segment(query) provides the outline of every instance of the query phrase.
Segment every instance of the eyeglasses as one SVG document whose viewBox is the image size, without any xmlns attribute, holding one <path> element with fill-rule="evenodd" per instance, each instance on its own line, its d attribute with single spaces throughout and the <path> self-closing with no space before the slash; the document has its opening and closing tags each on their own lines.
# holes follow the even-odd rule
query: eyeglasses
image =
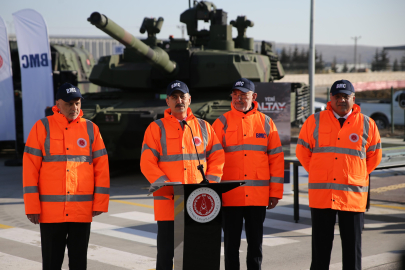
<svg viewBox="0 0 405 270">
<path fill-rule="evenodd" d="M 185 100 L 186 100 L 188 96 L 186 95 L 172 95 L 171 94 L 170 99 L 177 100 L 179 98 L 184 101 Z"/>
<path fill-rule="evenodd" d="M 252 95 L 244 94 L 239 95 L 234 93 L 233 92 L 230 96 L 233 98 L 231 99 L 246 100 L 251 97 L 252 97 Z"/>
<path fill-rule="evenodd" d="M 339 93 L 333 96 L 335 99 L 340 99 L 342 98 L 346 100 L 353 98 L 354 96 L 353 94 L 347 95 L 348 94 Z"/>
</svg>

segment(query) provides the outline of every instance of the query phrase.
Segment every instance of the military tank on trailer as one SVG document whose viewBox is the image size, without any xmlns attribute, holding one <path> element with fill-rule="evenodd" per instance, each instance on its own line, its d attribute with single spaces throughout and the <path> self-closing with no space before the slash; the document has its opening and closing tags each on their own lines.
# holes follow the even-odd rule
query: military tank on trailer
<svg viewBox="0 0 405 270">
<path fill-rule="evenodd" d="M 94 121 L 100 128 L 110 159 L 114 160 L 139 159 L 144 132 L 151 122 L 162 117 L 167 106 L 165 101 L 167 84 L 176 79 L 185 82 L 189 87 L 192 100 L 190 107 L 195 115 L 211 123 L 230 108 L 230 89 L 233 82 L 242 77 L 247 78 L 254 82 L 266 82 L 271 83 L 284 77 L 284 72 L 277 55 L 273 52 L 271 43 L 262 41 L 260 52 L 255 52 L 253 39 L 246 36 L 247 27 L 253 27 L 254 23 L 243 16 L 239 16 L 228 24 L 226 12 L 208 1 L 194 2 L 194 6 L 180 14 L 180 21 L 186 24 L 189 40 L 170 37 L 168 41 L 160 40 L 155 36 L 161 31 L 164 18 L 144 18 L 139 32 L 148 34 L 145 40 L 137 39 L 105 15 L 95 12 L 88 18 L 89 22 L 126 46 L 122 55 L 112 55 L 101 57 L 91 72 L 90 81 L 100 86 L 121 89 L 117 91 L 85 94 L 83 104 L 84 117 Z M 306 113 L 302 105 L 303 99 L 308 99 L 307 85 L 297 83 L 292 85 L 292 104 L 296 104 L 293 109 L 294 121 L 304 117 Z M 200 20 L 211 23 L 209 30 L 198 30 L 198 24 Z M 232 38 L 232 26 L 238 30 L 237 38 Z"/>
</svg>

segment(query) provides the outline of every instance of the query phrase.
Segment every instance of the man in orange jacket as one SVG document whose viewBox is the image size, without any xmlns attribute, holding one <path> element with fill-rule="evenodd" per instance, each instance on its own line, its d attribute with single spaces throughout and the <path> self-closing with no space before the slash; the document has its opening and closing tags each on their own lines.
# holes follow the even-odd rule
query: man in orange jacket
<svg viewBox="0 0 405 270">
<path fill-rule="evenodd" d="M 246 263 L 249 270 L 256 269 L 261 269 L 262 255 L 263 225 L 266 215 L 266 209 L 274 208 L 283 194 L 284 172 L 284 155 L 276 126 L 270 117 L 258 111 L 257 96 L 253 82 L 242 77 L 234 83 L 232 90 L 232 101 L 231 106 L 232 110 L 219 117 L 214 123 L 213 127 L 225 151 L 225 163 L 223 176 L 221 181 L 246 181 L 245 185 L 241 186 L 223 194 L 223 223 L 225 254 L 225 269 L 229 270 L 240 269 L 239 252 L 243 223 L 245 219 L 245 228 L 248 247 Z"/>
<path fill-rule="evenodd" d="M 110 180 L 107 153 L 98 128 L 95 124 L 88 120 L 82 118 L 81 103 L 82 97 L 79 88 L 65 82 L 58 90 L 56 97 L 56 104 L 52 109 L 54 114 L 36 122 L 31 130 L 26 143 L 23 159 L 23 190 L 26 216 L 33 224 L 40 224 L 43 269 L 61 269 L 66 246 L 68 247 L 69 265 L 70 269 L 86 269 L 87 261 L 87 253 L 92 217 L 108 211 Z"/>
<path fill-rule="evenodd" d="M 172 269 L 174 253 L 174 208 L 173 187 L 160 187 L 164 182 L 181 182 L 185 184 L 191 184 L 200 183 L 203 179 L 197 168 L 199 158 L 204 167 L 205 176 L 211 183 L 220 182 L 224 161 L 224 152 L 211 126 L 205 121 L 194 116 L 190 108 L 191 98 L 187 84 L 177 80 L 168 85 L 166 102 L 169 108 L 165 111 L 164 118 L 152 122 L 145 132 L 140 163 L 142 173 L 151 184 L 150 192 L 154 192 L 154 207 L 155 219 L 158 225 L 157 244 L 157 257 L 156 270 L 165 270 Z"/>
<path fill-rule="evenodd" d="M 355 91 L 353 85 L 348 80 L 339 80 L 332 85 L 330 93 L 330 101 L 327 105 L 327 109 L 310 116 L 304 124 L 300 132 L 296 150 L 296 156 L 309 174 L 308 190 L 312 221 L 312 257 L 311 270 L 320 270 L 329 269 L 330 258 L 333 243 L 336 214 L 338 216 L 343 255 L 343 270 L 352 269 L 361 270 L 361 238 L 363 218 L 367 202 L 367 195 L 369 187 L 368 175 L 375 169 L 380 162 L 382 155 L 380 135 L 374 121 L 367 116 L 360 113 L 360 107 L 354 103 L 355 99 Z"/>
</svg>

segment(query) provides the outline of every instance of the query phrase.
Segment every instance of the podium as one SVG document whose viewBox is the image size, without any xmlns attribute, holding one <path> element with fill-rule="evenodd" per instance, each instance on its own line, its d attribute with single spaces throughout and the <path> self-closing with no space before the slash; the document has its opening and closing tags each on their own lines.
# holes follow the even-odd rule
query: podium
<svg viewBox="0 0 405 270">
<path fill-rule="evenodd" d="M 222 216 L 221 212 L 222 202 L 222 194 L 244 184 L 244 181 L 202 184 L 172 184 L 174 193 L 174 270 L 213 270 L 220 269 Z"/>
</svg>

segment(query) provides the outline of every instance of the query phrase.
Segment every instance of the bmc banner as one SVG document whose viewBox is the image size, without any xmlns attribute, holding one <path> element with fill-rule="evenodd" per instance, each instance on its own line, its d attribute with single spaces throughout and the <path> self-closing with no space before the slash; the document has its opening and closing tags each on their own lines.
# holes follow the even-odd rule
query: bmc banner
<svg viewBox="0 0 405 270">
<path fill-rule="evenodd" d="M 0 141 L 11 141 L 16 140 L 15 114 L 14 103 L 12 73 L 10 57 L 10 51 L 8 38 L 7 31 L 6 27 L 2 18 L 0 16 Z"/>
<path fill-rule="evenodd" d="M 33 9 L 24 9 L 13 14 L 20 62 L 22 90 L 23 118 L 23 122 L 24 142 L 26 142 L 29 133 L 35 122 L 45 117 L 45 110 L 47 106 L 52 106 L 54 102 L 53 92 L 52 65 L 50 52 L 50 48 L 46 23 L 41 15 Z"/>
</svg>

